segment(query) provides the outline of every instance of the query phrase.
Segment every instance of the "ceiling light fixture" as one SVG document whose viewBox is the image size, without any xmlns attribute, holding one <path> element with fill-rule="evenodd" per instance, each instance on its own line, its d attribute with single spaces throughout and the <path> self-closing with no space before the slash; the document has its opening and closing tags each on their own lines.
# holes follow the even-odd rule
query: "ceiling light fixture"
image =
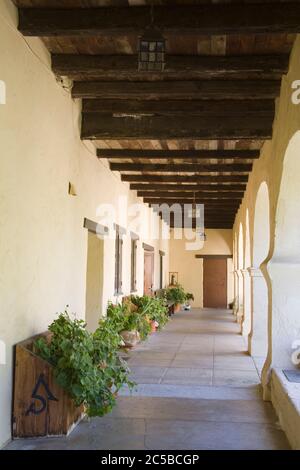
<svg viewBox="0 0 300 470">
<path fill-rule="evenodd" d="M 158 27 L 154 25 L 154 8 L 152 3 L 151 8 L 151 22 L 144 32 L 144 33 L 139 39 L 138 62 L 138 70 L 144 72 L 142 71 L 151 72 L 163 72 L 165 67 L 165 57 L 166 41 Z"/>
</svg>

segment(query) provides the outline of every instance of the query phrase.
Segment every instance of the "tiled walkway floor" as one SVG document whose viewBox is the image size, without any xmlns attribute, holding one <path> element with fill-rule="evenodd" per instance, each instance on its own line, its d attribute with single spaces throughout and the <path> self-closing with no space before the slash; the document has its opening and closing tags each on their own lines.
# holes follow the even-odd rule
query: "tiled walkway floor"
<svg viewBox="0 0 300 470">
<path fill-rule="evenodd" d="M 83 421 L 68 438 L 15 441 L 9 445 L 9 449 L 150 449 L 159 450 L 190 449 L 194 450 L 209 449 L 289 449 L 284 433 L 278 428 L 276 416 L 270 403 L 263 402 L 261 397 L 258 374 L 252 358 L 247 354 L 244 340 L 238 333 L 238 327 L 229 311 L 208 309 L 200 310 L 194 309 L 190 312 L 182 312 L 175 315 L 163 331 L 150 337 L 148 341 L 138 346 L 130 355 L 128 362 L 132 371 L 132 376 L 138 385 L 132 396 L 125 388 L 120 395 L 117 406 L 111 414 L 106 417 Z"/>
</svg>

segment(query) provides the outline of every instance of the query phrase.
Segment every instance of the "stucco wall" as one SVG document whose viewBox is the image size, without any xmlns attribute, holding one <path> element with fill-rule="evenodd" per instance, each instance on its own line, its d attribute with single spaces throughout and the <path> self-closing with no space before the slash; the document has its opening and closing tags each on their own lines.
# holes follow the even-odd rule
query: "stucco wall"
<svg viewBox="0 0 300 470">
<path fill-rule="evenodd" d="M 232 254 L 232 230 L 226 230 L 206 229 L 205 231 L 207 238 L 201 250 L 191 251 L 186 249 L 186 239 L 176 240 L 172 235 L 170 242 L 170 272 L 178 272 L 178 282 L 184 286 L 185 290 L 194 294 L 195 300 L 193 306 L 203 308 L 203 260 L 194 258 L 196 254 L 201 254 L 206 255 L 215 254 L 228 255 Z M 233 301 L 233 264 L 230 258 L 227 263 L 228 269 L 228 302 Z"/>
<path fill-rule="evenodd" d="M 84 217 L 95 220 L 97 207 L 102 203 L 117 203 L 118 195 L 128 197 L 128 204 L 140 202 L 126 184 L 121 182 L 118 174 L 111 173 L 106 164 L 97 160 L 93 146 L 80 142 L 80 101 L 73 102 L 68 91 L 63 90 L 51 73 L 49 54 L 38 39 L 28 40 L 30 48 L 16 29 L 17 21 L 16 10 L 9 0 L 1 0 L 0 5 L 0 79 L 5 81 L 7 89 L 7 105 L 0 105 L 0 238 L 0 297 L 1 301 L 0 320 L 0 340 L 5 343 L 6 365 L 0 365 L 0 446 L 10 438 L 12 383 L 12 353 L 14 344 L 43 330 L 67 304 L 82 318 L 85 314 L 88 232 L 83 227 Z M 168 274 L 168 241 L 151 240 L 147 235 L 139 241 L 138 258 L 138 292 L 143 293 L 143 259 L 142 240 L 155 247 L 155 287 L 159 287 L 159 249 L 165 251 L 165 278 Z M 114 300 L 114 240 L 106 240 L 104 249 L 103 290 L 103 307 L 109 298 Z M 124 243 L 123 278 L 124 295 L 130 293 L 130 241 Z M 69 180 L 75 185 L 77 196 L 73 197 L 68 194 Z M 116 222 L 126 226 L 127 221 L 124 213 L 118 215 Z M 151 210 L 145 207 L 145 220 L 149 215 Z"/>
<path fill-rule="evenodd" d="M 247 208 L 249 215 L 251 264 L 256 268 L 260 267 L 265 277 L 268 288 L 268 360 L 264 378 L 267 383 L 268 375 L 267 371 L 272 366 L 291 366 L 291 345 L 300 330 L 299 314 L 293 313 L 294 309 L 298 310 L 299 302 L 297 298 L 299 291 L 299 283 L 295 274 L 299 265 L 299 258 L 295 256 L 299 242 L 299 201 L 300 193 L 294 190 L 299 187 L 299 165 L 295 165 L 299 159 L 300 137 L 299 133 L 300 125 L 300 106 L 292 103 L 292 83 L 300 78 L 300 66 L 298 58 L 300 53 L 300 39 L 298 35 L 291 54 L 288 74 L 284 76 L 282 80 L 280 96 L 276 103 L 276 115 L 273 127 L 273 138 L 263 145 L 260 158 L 255 161 L 244 198 L 235 222 L 234 231 L 237 235 L 240 222 L 245 227 Z M 259 189 L 264 181 L 267 185 L 269 198 L 269 219 L 265 216 L 260 222 L 260 240 L 255 241 L 254 236 L 255 206 Z M 264 250 L 264 259 L 259 259 L 260 266 L 256 266 L 255 251 L 259 251 L 262 238 L 266 239 L 266 235 L 261 234 L 263 228 L 263 233 L 269 233 L 269 248 Z M 294 158 L 294 163 L 289 178 L 283 178 L 287 156 Z M 279 215 L 278 210 L 278 204 L 285 208 Z M 278 240 L 284 240 L 280 247 L 278 245 Z M 293 256 L 288 256 L 293 249 Z M 291 212 L 294 216 L 288 218 Z M 246 243 L 244 228 L 243 235 Z M 285 186 L 283 192 L 281 184 Z M 290 269 L 289 264 L 294 266 Z"/>
</svg>

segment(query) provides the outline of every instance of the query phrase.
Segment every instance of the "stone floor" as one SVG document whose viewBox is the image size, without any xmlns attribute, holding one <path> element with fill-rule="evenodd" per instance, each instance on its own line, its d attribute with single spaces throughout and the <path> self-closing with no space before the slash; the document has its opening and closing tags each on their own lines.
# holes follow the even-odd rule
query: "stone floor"
<svg viewBox="0 0 300 470">
<path fill-rule="evenodd" d="M 200 310 L 195 309 L 190 312 L 181 312 L 175 315 L 163 331 L 152 336 L 145 342 L 132 351 L 128 360 L 137 388 L 131 395 L 127 389 L 122 390 L 116 407 L 109 416 L 82 421 L 68 438 L 61 438 L 22 440 L 12 442 L 6 449 L 94 449 L 98 450 L 131 449 L 173 450 L 230 449 L 289 449 L 285 435 L 278 426 L 277 419 L 271 404 L 262 401 L 258 372 L 254 362 L 247 353 L 244 338 L 238 334 L 238 327 L 230 311 L 209 309 Z"/>
</svg>

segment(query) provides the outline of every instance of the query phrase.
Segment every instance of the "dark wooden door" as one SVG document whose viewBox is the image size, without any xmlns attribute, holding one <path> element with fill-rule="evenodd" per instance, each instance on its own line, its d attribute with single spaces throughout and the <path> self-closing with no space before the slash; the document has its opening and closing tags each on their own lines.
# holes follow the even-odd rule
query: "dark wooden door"
<svg viewBox="0 0 300 470">
<path fill-rule="evenodd" d="M 210 259 L 203 259 L 203 303 L 204 307 L 211 308 L 227 308 L 227 260 L 223 258 L 214 258 Z"/>
<path fill-rule="evenodd" d="M 153 294 L 153 287 L 154 265 L 154 253 L 152 252 L 145 251 L 144 254 L 144 295 L 152 296 Z"/>
</svg>

